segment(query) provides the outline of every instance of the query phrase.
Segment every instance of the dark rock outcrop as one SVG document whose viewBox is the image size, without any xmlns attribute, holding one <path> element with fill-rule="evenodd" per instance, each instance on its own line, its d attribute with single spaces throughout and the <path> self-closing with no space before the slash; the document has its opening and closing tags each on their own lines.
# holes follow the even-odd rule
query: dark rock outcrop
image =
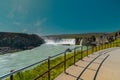
<svg viewBox="0 0 120 80">
<path fill-rule="evenodd" d="M 21 33 L 16 33 L 4 32 L 0 32 L 0 47 L 2 48 L 3 47 L 7 47 L 11 49 L 18 49 L 22 50 L 31 49 L 35 47 L 39 46 L 44 43 L 44 40 L 42 38 L 35 34 L 31 34 Z"/>
</svg>

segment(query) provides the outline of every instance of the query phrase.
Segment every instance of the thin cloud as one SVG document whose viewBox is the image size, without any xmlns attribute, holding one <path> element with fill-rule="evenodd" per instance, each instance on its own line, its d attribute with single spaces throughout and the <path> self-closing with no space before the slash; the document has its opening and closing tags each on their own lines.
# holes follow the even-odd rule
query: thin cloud
<svg viewBox="0 0 120 80">
<path fill-rule="evenodd" d="M 37 22 L 33 25 L 37 26 L 40 26 L 42 23 L 42 21 L 35 21 Z"/>
<path fill-rule="evenodd" d="M 3 24 L 1 23 L 0 23 L 1 26 Z"/>
<path fill-rule="evenodd" d="M 25 33 L 29 31 L 27 29 L 23 29 L 22 32 Z"/>
<path fill-rule="evenodd" d="M 14 13 L 16 9 L 14 8 L 9 12 L 8 17 L 12 18 L 16 15 Z"/>
<path fill-rule="evenodd" d="M 10 18 L 14 18 L 16 14 L 19 15 L 26 15 L 28 12 L 26 5 L 28 4 L 23 4 L 23 0 L 18 0 L 17 2 L 13 4 L 12 8 L 9 12 L 7 16 Z"/>
<path fill-rule="evenodd" d="M 18 26 L 22 24 L 19 22 L 13 22 L 13 24 Z"/>
<path fill-rule="evenodd" d="M 37 20 L 34 24 L 34 26 L 39 26 L 43 24 L 43 23 L 47 21 L 47 19 L 45 18 L 41 20 Z"/>
</svg>

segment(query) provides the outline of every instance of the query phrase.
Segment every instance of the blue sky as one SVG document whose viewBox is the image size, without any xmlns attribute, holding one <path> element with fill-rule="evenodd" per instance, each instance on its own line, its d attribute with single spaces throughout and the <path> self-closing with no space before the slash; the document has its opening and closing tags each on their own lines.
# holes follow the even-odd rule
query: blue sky
<svg viewBox="0 0 120 80">
<path fill-rule="evenodd" d="M 59 34 L 85 33 L 92 32 L 112 32 L 116 31 L 120 29 L 120 1 L 118 0 L 0 0 L 0 31 L 3 32 L 19 32 L 30 33 L 34 33 L 42 35 Z"/>
</svg>

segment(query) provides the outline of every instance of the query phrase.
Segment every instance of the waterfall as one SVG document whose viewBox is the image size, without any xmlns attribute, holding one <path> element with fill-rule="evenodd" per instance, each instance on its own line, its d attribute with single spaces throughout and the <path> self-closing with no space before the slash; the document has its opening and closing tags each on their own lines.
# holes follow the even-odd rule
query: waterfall
<svg viewBox="0 0 120 80">
<path fill-rule="evenodd" d="M 81 39 L 80 43 L 80 47 L 81 45 L 82 47 L 83 39 Z"/>
<path fill-rule="evenodd" d="M 56 45 L 61 44 L 65 45 L 63 44 L 75 45 L 75 39 L 62 39 L 58 40 L 52 39 L 45 39 L 46 44 L 51 44 Z"/>
</svg>

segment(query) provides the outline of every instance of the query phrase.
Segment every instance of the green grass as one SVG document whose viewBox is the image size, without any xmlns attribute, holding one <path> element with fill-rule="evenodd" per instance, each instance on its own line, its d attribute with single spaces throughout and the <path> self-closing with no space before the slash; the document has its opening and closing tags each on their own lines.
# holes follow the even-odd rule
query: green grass
<svg viewBox="0 0 120 80">
<path fill-rule="evenodd" d="M 21 72 L 18 73 L 14 75 L 14 80 L 32 80 L 37 77 L 37 76 L 42 74 L 43 73 L 48 70 L 48 63 L 47 61 L 43 63 L 34 68 L 32 68 L 32 69 Z M 50 79 L 53 80 L 60 74 L 64 71 L 64 63 L 61 64 L 50 71 Z M 50 68 L 54 67 L 54 66 L 63 61 L 64 61 L 64 54 L 56 58 L 50 60 Z M 70 58 L 70 59 L 66 61 L 66 68 L 67 68 L 74 64 L 74 56 L 73 58 L 74 54 L 72 51 L 71 53 L 70 53 L 66 55 L 66 59 Z M 95 47 L 96 48 L 90 49 L 88 50 L 88 54 L 92 54 L 93 52 L 94 50 L 94 52 L 98 51 L 98 49 L 100 50 L 108 48 L 110 48 L 110 44 L 104 44 L 106 45 L 101 46 L 103 45 L 99 46 Z M 80 60 L 81 58 L 82 60 L 81 55 L 81 51 L 79 50 L 77 50 L 75 54 L 76 54 L 75 59 L 76 62 Z M 117 40 L 111 43 L 111 47 L 113 47 L 120 46 L 120 44 L 118 44 L 119 41 L 120 43 L 120 39 L 117 39 Z M 48 79 L 48 75 L 47 73 L 39 79 L 37 80 L 48 80 L 47 77 Z M 83 51 L 83 57 L 87 56 L 87 51 Z M 117 42 L 117 46 L 115 43 Z M 7 80 L 9 80 L 8 78 Z"/>
</svg>

